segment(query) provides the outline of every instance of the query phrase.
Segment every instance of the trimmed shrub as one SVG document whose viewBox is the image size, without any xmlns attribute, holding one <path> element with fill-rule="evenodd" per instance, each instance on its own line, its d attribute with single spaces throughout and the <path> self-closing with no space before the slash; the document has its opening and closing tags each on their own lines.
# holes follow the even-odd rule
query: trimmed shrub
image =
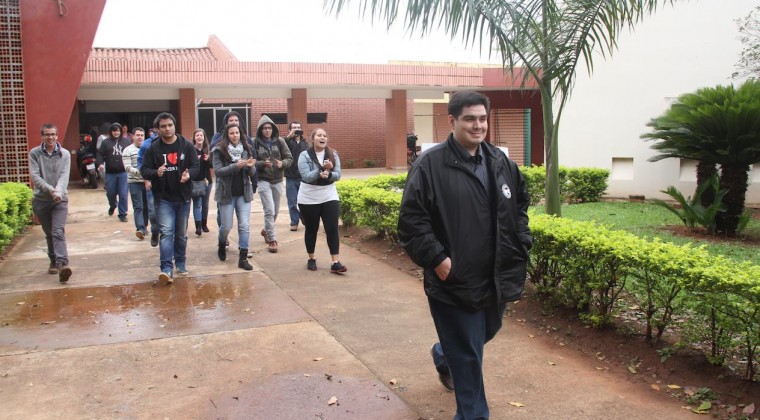
<svg viewBox="0 0 760 420">
<path fill-rule="evenodd" d="M 9 182 L 0 184 L 0 250 L 4 249 L 11 241 L 15 235 L 31 223 L 32 210 L 31 205 L 32 191 L 28 185 L 19 183 Z"/>
</svg>

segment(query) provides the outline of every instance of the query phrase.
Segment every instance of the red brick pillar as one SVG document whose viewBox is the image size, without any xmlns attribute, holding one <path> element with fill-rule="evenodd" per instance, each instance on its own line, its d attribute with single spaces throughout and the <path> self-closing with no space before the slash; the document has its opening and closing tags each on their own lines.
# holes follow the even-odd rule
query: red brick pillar
<svg viewBox="0 0 760 420">
<path fill-rule="evenodd" d="M 177 120 L 177 132 L 182 134 L 186 138 L 192 140 L 192 132 L 197 128 L 196 113 L 196 102 L 195 90 L 192 88 L 185 88 L 180 89 L 179 110 L 179 115 L 176 115 Z"/>
<path fill-rule="evenodd" d="M 386 168 L 392 169 L 403 168 L 407 166 L 406 151 L 407 115 L 407 96 L 405 90 L 393 90 L 390 98 L 386 100 Z"/>
<path fill-rule="evenodd" d="M 298 121 L 300 122 L 306 136 L 308 136 L 309 130 L 307 127 L 307 93 L 305 88 L 295 88 L 291 90 L 291 98 L 288 98 L 287 102 L 288 124 L 292 121 Z M 289 125 L 288 129 L 285 133 L 281 133 L 283 137 L 287 135 L 289 131 Z"/>
</svg>

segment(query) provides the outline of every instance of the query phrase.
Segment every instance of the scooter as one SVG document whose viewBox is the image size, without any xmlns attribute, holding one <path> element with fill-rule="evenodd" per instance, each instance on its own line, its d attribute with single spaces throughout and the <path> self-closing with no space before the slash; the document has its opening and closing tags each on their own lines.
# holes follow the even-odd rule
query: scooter
<svg viewBox="0 0 760 420">
<path fill-rule="evenodd" d="M 77 152 L 77 163 L 80 173 L 80 175 L 85 185 L 89 185 L 91 189 L 97 188 L 98 184 L 98 175 L 95 164 L 96 162 L 96 157 L 92 150 L 93 150 L 92 137 L 89 135 L 85 135 L 80 140 L 80 146 Z"/>
</svg>

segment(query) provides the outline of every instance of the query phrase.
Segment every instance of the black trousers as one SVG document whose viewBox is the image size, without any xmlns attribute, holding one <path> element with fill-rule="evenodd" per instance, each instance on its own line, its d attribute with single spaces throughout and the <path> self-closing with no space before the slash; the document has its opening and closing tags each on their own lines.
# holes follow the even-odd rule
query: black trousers
<svg viewBox="0 0 760 420">
<path fill-rule="evenodd" d="M 338 223 L 340 208 L 340 202 L 336 200 L 318 204 L 298 204 L 299 209 L 305 228 L 305 234 L 304 239 L 307 253 L 314 253 L 317 236 L 319 228 L 320 218 L 325 229 L 329 250 L 331 255 L 335 255 L 339 254 L 340 243 L 339 242 Z"/>
</svg>

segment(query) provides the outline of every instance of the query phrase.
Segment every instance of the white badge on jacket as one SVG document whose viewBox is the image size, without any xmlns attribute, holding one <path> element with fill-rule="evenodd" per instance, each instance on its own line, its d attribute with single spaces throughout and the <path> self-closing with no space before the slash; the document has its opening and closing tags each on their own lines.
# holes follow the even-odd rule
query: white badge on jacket
<svg viewBox="0 0 760 420">
<path fill-rule="evenodd" d="M 507 199 L 511 199 L 512 194 L 510 189 L 507 184 L 503 184 L 501 188 L 503 194 Z"/>
</svg>

